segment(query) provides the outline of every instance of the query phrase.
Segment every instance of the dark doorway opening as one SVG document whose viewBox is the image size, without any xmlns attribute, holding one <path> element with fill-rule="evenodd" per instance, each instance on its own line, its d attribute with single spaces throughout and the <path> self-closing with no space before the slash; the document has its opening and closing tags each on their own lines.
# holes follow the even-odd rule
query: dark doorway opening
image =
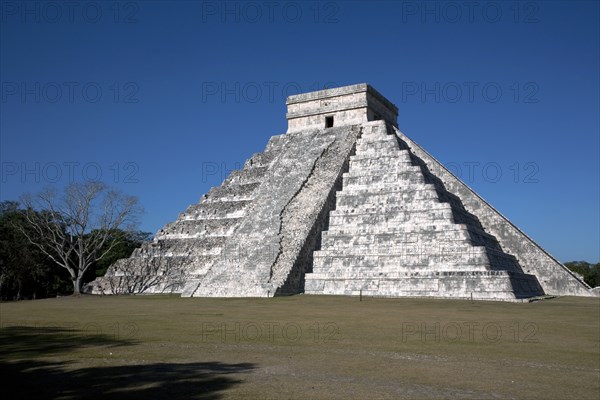
<svg viewBox="0 0 600 400">
<path fill-rule="evenodd" d="M 334 117 L 332 116 L 328 116 L 326 117 L 325 118 L 325 128 L 330 128 L 334 126 Z"/>
</svg>

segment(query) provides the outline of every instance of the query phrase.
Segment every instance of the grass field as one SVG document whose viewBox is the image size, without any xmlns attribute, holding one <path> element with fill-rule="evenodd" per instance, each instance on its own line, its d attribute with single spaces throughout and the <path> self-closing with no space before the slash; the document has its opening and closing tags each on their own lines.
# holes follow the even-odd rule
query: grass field
<svg viewBox="0 0 600 400">
<path fill-rule="evenodd" d="M 267 299 L 184 299 L 172 296 L 72 297 L 0 304 L 0 367 L 4 393 L 14 390 L 17 395 L 6 398 L 65 399 L 87 398 L 190 399 L 243 398 L 259 399 L 352 398 L 437 398 L 600 399 L 600 299 L 562 298 L 522 304 L 451 300 L 355 298 L 300 295 Z"/>
</svg>

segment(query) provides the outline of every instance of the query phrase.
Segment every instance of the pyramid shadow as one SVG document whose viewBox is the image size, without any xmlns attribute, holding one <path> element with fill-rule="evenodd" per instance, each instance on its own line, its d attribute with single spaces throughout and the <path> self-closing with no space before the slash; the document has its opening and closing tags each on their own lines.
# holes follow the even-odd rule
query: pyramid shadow
<svg viewBox="0 0 600 400">
<path fill-rule="evenodd" d="M 137 341 L 114 339 L 107 335 L 82 335 L 77 331 L 47 327 L 12 327 L 0 329 L 0 373 L 3 378 L 3 393 L 13 393 L 12 398 L 76 399 L 85 398 L 122 399 L 146 399 L 153 398 L 184 399 L 221 399 L 223 391 L 242 382 L 236 374 L 248 372 L 255 368 L 255 364 L 247 363 L 230 364 L 217 362 L 173 363 L 158 363 L 127 365 L 114 365 L 77 368 L 73 361 L 64 361 L 65 355 L 79 348 L 94 346 L 113 348 L 134 345 Z M 55 361 L 51 356 L 62 355 L 62 361 Z"/>
</svg>

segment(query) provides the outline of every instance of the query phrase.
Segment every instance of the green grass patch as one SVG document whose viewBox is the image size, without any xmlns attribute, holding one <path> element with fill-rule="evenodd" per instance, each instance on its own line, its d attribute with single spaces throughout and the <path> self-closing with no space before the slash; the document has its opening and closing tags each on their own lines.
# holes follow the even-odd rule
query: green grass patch
<svg viewBox="0 0 600 400">
<path fill-rule="evenodd" d="M 386 299 L 302 295 L 266 299 L 183 299 L 176 296 L 83 296 L 0 304 L 0 365 L 5 391 L 13 389 L 23 398 L 75 399 L 84 397 L 109 399 L 126 398 L 208 399 L 221 398 L 283 399 L 288 398 L 447 398 L 600 399 L 600 299 L 560 298 L 530 303 L 473 302 L 460 300 Z"/>
</svg>

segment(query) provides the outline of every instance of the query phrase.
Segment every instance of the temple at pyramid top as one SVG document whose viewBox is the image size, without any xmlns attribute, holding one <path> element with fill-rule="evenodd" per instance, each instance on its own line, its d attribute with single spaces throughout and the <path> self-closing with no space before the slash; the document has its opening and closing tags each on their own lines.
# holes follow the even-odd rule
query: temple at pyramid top
<svg viewBox="0 0 600 400">
<path fill-rule="evenodd" d="M 288 132 L 303 130 L 312 128 L 319 129 L 358 124 L 370 121 L 383 120 L 397 127 L 398 108 L 367 83 L 358 84 L 290 96 L 286 100 L 287 108 Z"/>
</svg>

